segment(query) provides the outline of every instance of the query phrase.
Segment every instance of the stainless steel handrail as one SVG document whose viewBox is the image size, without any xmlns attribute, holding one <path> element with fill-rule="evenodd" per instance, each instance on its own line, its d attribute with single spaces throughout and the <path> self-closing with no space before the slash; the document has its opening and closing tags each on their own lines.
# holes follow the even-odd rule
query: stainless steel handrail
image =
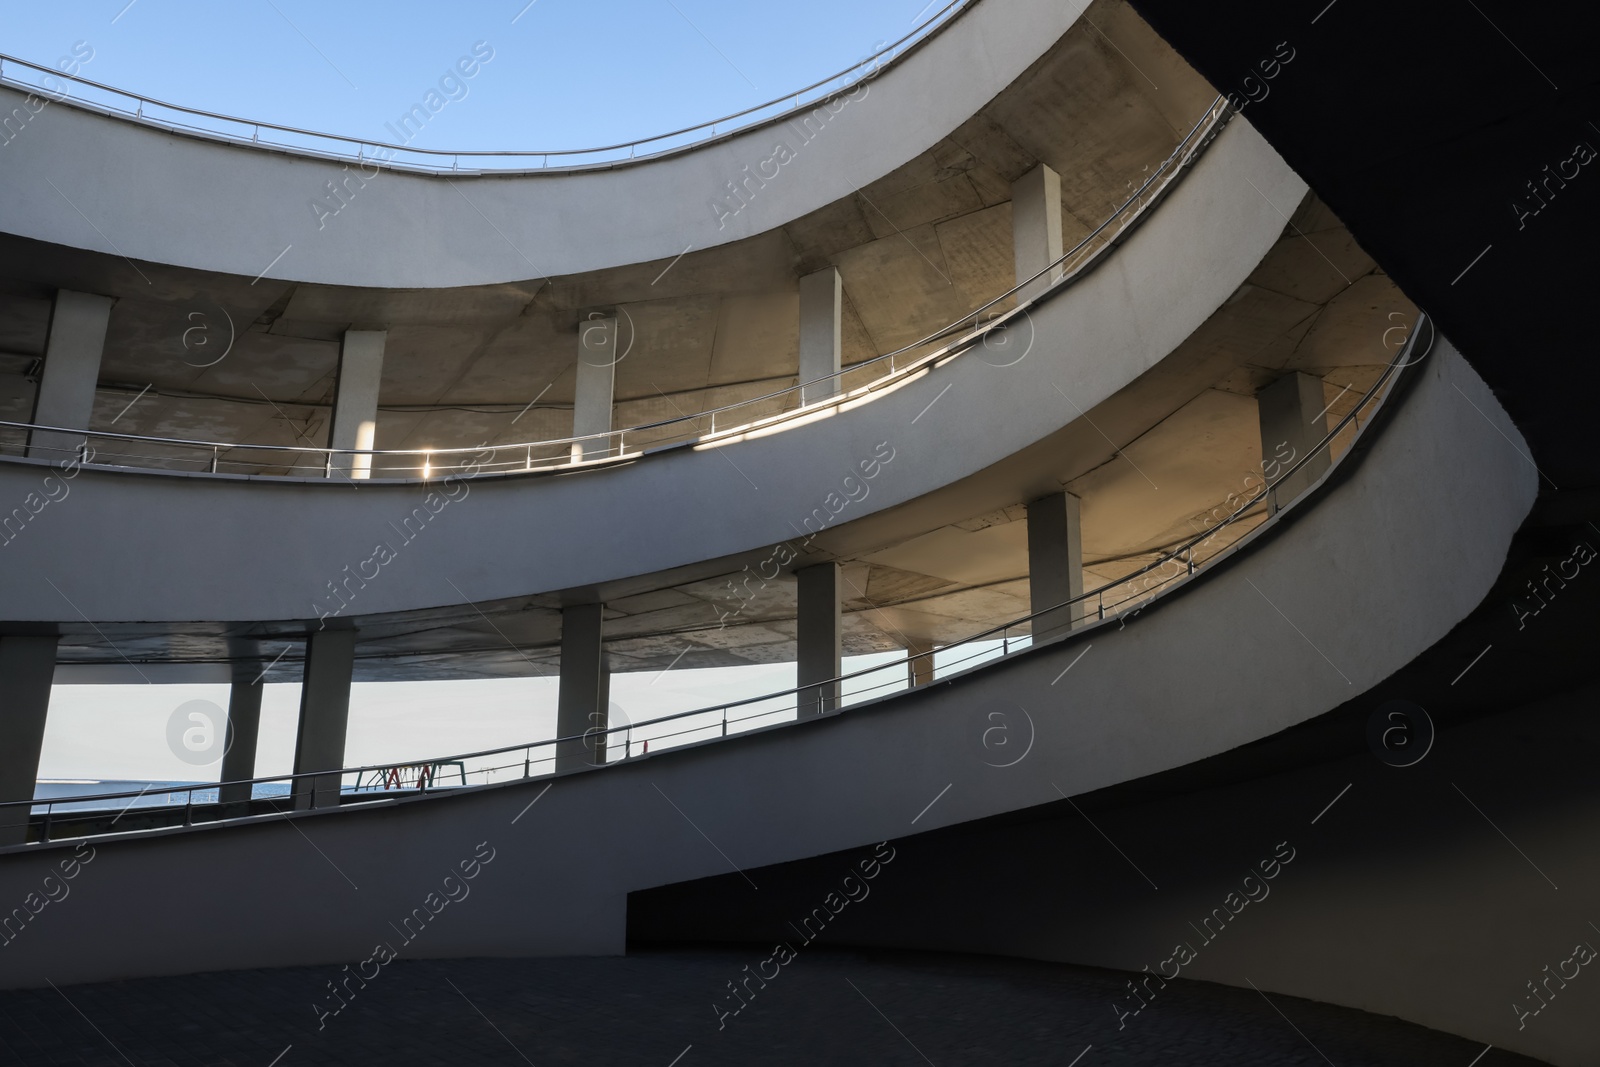
<svg viewBox="0 0 1600 1067">
<path fill-rule="evenodd" d="M 710 129 L 711 136 L 658 153 L 685 151 L 711 140 L 727 136 L 769 121 L 776 121 L 826 101 L 877 74 L 886 65 L 904 57 L 894 54 L 904 46 L 919 44 L 951 21 L 951 17 L 979 0 L 953 0 L 891 44 L 839 72 L 768 101 L 718 118 L 637 140 L 589 148 L 545 150 L 519 149 L 491 150 L 431 149 L 335 134 L 235 116 L 179 104 L 119 88 L 0 52 L 0 85 L 37 91 L 42 87 L 4 77 L 4 64 L 15 64 L 59 80 L 63 79 L 138 102 L 133 112 L 110 107 L 45 88 L 45 95 L 116 115 L 138 123 L 165 129 L 178 128 L 239 144 L 271 147 L 301 154 L 373 163 L 375 158 L 366 149 L 403 151 L 420 155 L 453 158 L 451 166 L 406 164 L 411 169 L 460 175 L 459 159 L 532 158 L 570 157 L 627 151 L 630 155 L 613 163 L 646 158 L 638 154 L 639 147 Z M 237 138 L 217 129 L 163 122 L 143 113 L 148 105 L 191 116 L 236 124 L 257 131 L 251 139 Z M 261 141 L 258 132 L 264 129 L 334 143 L 358 146 L 356 154 L 311 151 L 299 146 Z M 730 128 L 717 128 L 794 101 L 784 111 Z M 802 96 L 857 74 L 854 81 L 845 82 L 804 104 Z M 530 170 L 558 172 L 577 168 L 544 166 Z"/>
<path fill-rule="evenodd" d="M 1192 550 L 1225 528 L 1254 513 L 1258 505 L 1275 502 L 1276 487 L 1330 447 L 1345 429 L 1355 423 L 1358 437 L 1364 430 L 1360 422 L 1361 411 L 1378 397 L 1380 408 L 1387 395 L 1379 397 L 1385 385 L 1399 372 L 1427 357 L 1437 335 L 1428 316 L 1420 314 L 1401 350 L 1355 404 L 1316 445 L 1262 485 L 1261 489 L 1215 526 L 1185 540 L 1144 567 L 1090 591 L 927 652 L 913 653 L 892 661 L 848 673 L 823 681 L 780 691 L 671 714 L 644 721 L 570 735 L 464 753 L 409 760 L 410 765 L 451 763 L 522 752 L 523 777 L 532 777 L 533 751 L 550 749 L 562 745 L 584 745 L 599 748 L 594 739 L 604 737 L 606 751 L 617 734 L 624 738 L 624 759 L 588 765 L 595 770 L 632 760 L 633 733 L 646 727 L 678 722 L 697 716 L 721 715 L 720 719 L 663 736 L 667 738 L 708 730 L 718 730 L 726 738 L 730 725 L 795 711 L 803 694 L 823 693 L 850 681 L 886 671 L 904 670 L 915 660 L 984 642 L 992 646 L 966 655 L 961 662 L 988 657 L 1006 660 L 1021 651 L 1011 649 L 1010 631 L 1080 605 L 1098 600 L 1097 618 L 1086 625 L 1061 632 L 1059 639 L 1079 636 L 1121 618 L 1124 612 L 1105 613 L 1105 594 L 1173 561 L 1183 561 L 1178 574 L 1163 580 L 1154 593 L 1147 590 L 1113 604 L 1113 609 L 1137 599 L 1158 599 L 1234 554 L 1249 540 L 1278 521 L 1281 507 L 1272 508 L 1263 524 L 1196 567 Z M 17 808 L 44 808 L 45 824 L 44 843 L 49 841 L 50 820 L 57 815 L 55 806 L 127 799 L 133 802 L 143 796 L 185 793 L 189 799 L 184 808 L 193 809 L 193 793 L 217 790 L 220 803 L 221 790 L 231 786 L 236 790 L 268 784 L 322 780 L 385 770 L 395 765 L 393 760 L 381 764 L 303 772 L 225 782 L 197 784 L 161 790 L 157 793 L 146 790 L 0 802 L 0 813 Z M 82 819 L 99 816 L 103 811 L 82 808 L 58 814 Z M 753 711 L 754 706 L 791 697 L 795 698 L 794 705 Z M 221 822 L 237 822 L 253 818 L 274 818 L 289 813 L 277 811 L 267 815 L 215 820 Z M 1315 485 L 1305 488 L 1302 497 L 1322 486 L 1336 468 L 1334 464 Z M 513 763 L 497 767 L 475 768 L 472 774 L 486 773 L 517 766 Z M 740 718 L 729 718 L 729 711 L 752 708 L 753 713 Z M 999 657 L 991 657 L 997 634 L 1003 648 Z M 554 762 L 555 754 L 539 757 L 539 763 Z M 379 798 L 361 802 L 374 803 L 403 798 Z M 826 710 L 836 712 L 843 710 L 841 705 Z M 419 787 L 418 794 L 430 791 Z M 191 824 L 186 812 L 185 825 Z M 280 797 L 261 797 L 269 801 Z M 1032 633 L 1026 638 L 1032 644 Z"/>
<path fill-rule="evenodd" d="M 225 442 L 128 434 L 0 420 L 0 428 L 63 434 L 87 439 L 132 441 L 201 450 L 200 462 L 215 474 L 221 453 L 239 451 L 304 457 L 312 462 L 287 464 L 291 470 L 318 470 L 325 478 L 350 469 L 334 458 L 404 457 L 417 462 L 397 469 L 411 470 L 425 460 L 441 457 L 524 452 L 529 460 L 523 465 L 515 456 L 502 462 L 506 470 L 527 472 L 571 467 L 576 446 L 595 444 L 604 458 L 586 460 L 595 464 L 635 458 L 658 447 L 675 447 L 689 442 L 677 441 L 626 452 L 627 435 L 637 436 L 710 418 L 712 430 L 689 441 L 726 438 L 851 402 L 981 345 L 991 334 L 1010 328 L 1033 308 L 1073 285 L 1115 248 L 1125 235 L 1164 197 L 1178 177 L 1187 171 L 1235 113 L 1220 94 L 1168 155 L 1124 202 L 1068 251 L 1010 289 L 920 339 L 847 368 L 754 397 L 693 413 L 597 434 L 472 447 L 383 450 Z M 718 416 L 797 396 L 816 386 L 835 381 L 842 390 L 824 399 L 719 430 L 714 426 Z M 1056 269 L 1066 265 L 1087 248 L 1092 250 L 1050 287 L 1014 308 L 980 323 L 982 317 Z M 887 364 L 888 372 L 848 391 L 842 389 L 844 377 Z M 531 450 L 564 449 L 568 455 L 559 462 L 534 465 Z M 898 358 L 957 333 L 956 339 L 901 366 Z M 1124 224 L 1101 245 L 1090 247 L 1119 220 Z M 71 452 L 73 448 L 31 444 L 30 450 Z M 450 475 L 461 468 L 435 464 L 438 475 Z"/>
</svg>

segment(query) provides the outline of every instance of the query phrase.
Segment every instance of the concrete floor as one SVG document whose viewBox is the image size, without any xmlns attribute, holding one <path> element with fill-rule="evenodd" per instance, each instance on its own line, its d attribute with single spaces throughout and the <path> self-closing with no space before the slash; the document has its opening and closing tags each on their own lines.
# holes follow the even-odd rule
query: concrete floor
<svg viewBox="0 0 1600 1067">
<path fill-rule="evenodd" d="M 586 1064 L 698 1067 L 714 1064 L 932 1064 L 1181 1065 L 1185 1067 L 1307 1064 L 1507 1067 L 1534 1061 L 1483 1046 L 1386 1017 L 1296 999 L 1179 980 L 1120 1030 L 1113 1006 L 1128 976 L 1108 971 L 1007 959 L 802 948 L 752 1000 L 743 1011 L 719 1020 L 712 1004 L 734 1007 L 726 986 L 768 957 L 756 948 L 651 952 L 611 959 L 392 961 L 362 989 L 351 979 L 344 1009 L 319 1020 L 318 1010 L 336 1007 L 327 983 L 343 973 L 333 967 L 253 971 L 0 993 L 0 1063 L 187 1067 L 297 1067 L 301 1065 Z"/>
</svg>

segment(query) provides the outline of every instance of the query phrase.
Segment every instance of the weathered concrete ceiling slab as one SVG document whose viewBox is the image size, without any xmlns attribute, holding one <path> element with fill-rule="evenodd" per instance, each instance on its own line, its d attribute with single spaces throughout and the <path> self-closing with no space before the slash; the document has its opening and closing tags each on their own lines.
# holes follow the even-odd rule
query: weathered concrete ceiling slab
<svg viewBox="0 0 1600 1067">
<path fill-rule="evenodd" d="M 50 295 L 58 286 L 116 295 L 102 385 L 111 398 L 96 407 L 95 426 L 141 433 L 282 444 L 281 417 L 262 418 L 259 402 L 329 404 L 339 336 L 351 326 L 390 330 L 378 434 L 379 447 L 455 447 L 568 435 L 579 315 L 622 307 L 634 346 L 617 371 L 617 397 L 659 417 L 710 406 L 709 387 L 742 387 L 719 403 L 765 393 L 795 375 L 797 277 L 835 263 L 845 277 L 844 361 L 852 365 L 921 337 L 1010 287 L 1009 184 L 1042 158 L 1061 171 L 1068 241 L 1099 221 L 1130 192 L 1130 183 L 1161 160 L 1215 94 L 1119 0 L 1099 0 L 1049 54 L 963 126 L 889 174 L 790 224 L 712 249 L 685 247 L 682 256 L 576 275 L 542 278 L 536 249 L 527 249 L 527 282 L 421 291 L 275 282 L 146 264 L 0 236 L 0 354 L 41 355 Z M 32 383 L 0 362 L 0 415 L 22 420 L 31 412 Z M 293 410 L 292 416 L 313 443 L 325 445 L 328 418 Z M 228 316 L 234 347 L 215 367 L 199 367 L 225 348 Z M 402 410 L 419 404 L 439 408 L 424 420 Z M 125 416 L 118 413 L 146 385 L 151 388 Z M 537 396 L 540 406 L 511 422 Z M 208 405 L 181 393 L 214 397 Z M 502 406 L 499 422 L 483 413 Z"/>
</svg>

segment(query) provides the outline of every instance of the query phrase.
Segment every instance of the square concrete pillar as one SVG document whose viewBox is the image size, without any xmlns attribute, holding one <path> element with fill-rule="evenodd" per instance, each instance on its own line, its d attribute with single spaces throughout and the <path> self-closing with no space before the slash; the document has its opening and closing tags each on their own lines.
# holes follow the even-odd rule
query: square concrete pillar
<svg viewBox="0 0 1600 1067">
<path fill-rule="evenodd" d="M 797 665 L 798 717 L 803 718 L 827 714 L 838 709 L 840 702 L 840 684 L 836 680 L 842 672 L 842 629 L 841 574 L 838 562 L 831 561 L 802 568 L 797 571 Z"/>
<path fill-rule="evenodd" d="M 219 803 L 248 802 L 251 798 L 252 787 L 246 780 L 254 777 L 259 736 L 259 725 L 264 683 L 263 665 L 252 659 L 234 662 L 228 710 L 226 743 L 220 774 Z"/>
<path fill-rule="evenodd" d="M 0 801 L 31 801 L 34 796 L 56 660 L 58 636 L 0 636 Z M 0 807 L 0 846 L 26 842 L 30 804 Z"/>
<path fill-rule="evenodd" d="M 334 773 L 295 779 L 292 791 L 295 810 L 338 806 L 344 764 L 350 694 L 357 632 L 352 629 L 319 631 L 308 636 L 293 770 L 297 774 L 327 770 Z"/>
<path fill-rule="evenodd" d="M 1032 635 L 1036 643 L 1064 634 L 1085 617 L 1088 606 L 1081 601 L 1061 608 L 1055 608 L 1084 593 L 1080 504 L 1079 498 L 1065 492 L 1056 492 L 1027 504 L 1028 557 L 1031 613 L 1039 613 L 1032 622 Z"/>
<path fill-rule="evenodd" d="M 1041 163 L 1012 184 L 1012 208 L 1016 284 L 1020 285 L 1064 255 L 1060 179 L 1054 170 Z M 1028 284 L 1018 295 L 1019 302 L 1033 298 L 1063 277 L 1063 267 L 1055 266 L 1037 280 Z"/>
<path fill-rule="evenodd" d="M 615 366 L 618 361 L 618 322 L 616 316 L 592 312 L 579 322 L 579 346 L 575 388 L 573 437 L 581 437 L 594 434 L 609 434 L 613 428 Z M 574 462 L 605 457 L 613 452 L 610 436 L 573 444 L 572 457 Z"/>
<path fill-rule="evenodd" d="M 842 280 L 837 267 L 830 267 L 802 277 L 799 284 L 799 375 L 803 404 L 815 403 L 835 395 L 841 390 L 837 376 L 821 381 L 815 380 L 839 373 L 842 363 Z"/>
<path fill-rule="evenodd" d="M 590 727 L 586 750 L 589 759 L 596 764 L 602 764 L 608 761 L 608 750 L 613 739 L 621 736 L 607 732 L 612 725 L 610 721 L 611 697 L 611 674 L 609 653 L 602 651 L 599 694 L 596 705 L 600 715 Z"/>
<path fill-rule="evenodd" d="M 52 310 L 39 384 L 35 399 L 32 421 L 41 425 L 89 429 L 113 297 L 63 290 L 57 293 Z M 30 435 L 28 456 L 50 460 L 69 458 L 85 438 L 78 435 L 36 431 Z"/>
<path fill-rule="evenodd" d="M 609 680 L 603 645 L 603 604 L 568 605 L 562 609 L 561 657 L 558 686 L 557 737 L 565 739 L 557 742 L 555 768 L 559 772 L 604 762 L 609 705 Z"/>
<path fill-rule="evenodd" d="M 329 447 L 336 449 L 370 449 L 374 447 L 377 414 L 383 370 L 386 331 L 349 330 L 343 335 L 338 369 Z M 351 478 L 365 479 L 370 477 L 373 456 L 337 456 L 333 457 L 333 469 L 347 472 Z"/>
<path fill-rule="evenodd" d="M 1257 397 L 1262 440 L 1263 472 L 1274 491 L 1268 498 L 1269 510 L 1273 511 L 1297 497 L 1329 469 L 1331 462 L 1327 448 L 1321 450 L 1292 475 L 1284 475 L 1289 468 L 1312 452 L 1327 434 L 1326 405 L 1322 380 L 1295 370 L 1281 377 L 1258 392 Z"/>
<path fill-rule="evenodd" d="M 908 687 L 915 687 L 929 684 L 934 680 L 935 668 L 933 652 L 934 642 L 930 640 L 922 641 L 913 639 L 908 641 L 906 652 L 912 658 L 907 661 L 908 679 Z"/>
</svg>

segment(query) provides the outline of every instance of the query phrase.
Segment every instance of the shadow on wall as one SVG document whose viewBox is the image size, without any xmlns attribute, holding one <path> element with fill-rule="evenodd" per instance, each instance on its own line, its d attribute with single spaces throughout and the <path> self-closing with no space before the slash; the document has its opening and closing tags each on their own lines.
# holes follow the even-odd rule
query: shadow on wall
<svg viewBox="0 0 1600 1067">
<path fill-rule="evenodd" d="M 1002 954 L 1132 971 L 1124 996 L 1106 1000 L 1105 1037 L 1139 1025 L 1139 1014 L 1176 975 L 1283 993 L 1384 1013 L 1564 1064 L 1593 1063 L 1599 1040 L 1592 1027 L 1599 989 L 1583 989 L 1600 936 L 1586 907 L 1600 896 L 1600 784 L 1592 772 L 1600 728 L 1592 714 L 1600 689 L 1591 686 L 1449 729 L 1427 757 L 1407 765 L 1375 750 L 1234 784 L 1194 790 L 1195 767 L 1068 801 L 896 840 L 894 869 L 870 885 L 871 899 L 835 907 L 839 878 L 861 849 L 747 872 L 762 886 L 756 898 L 737 874 L 636 892 L 629 896 L 629 945 L 746 942 L 756 945 L 821 943 Z M 1363 743 L 1363 718 L 1346 715 L 1340 736 Z M 1141 803 L 1152 790 L 1170 796 Z"/>
</svg>

